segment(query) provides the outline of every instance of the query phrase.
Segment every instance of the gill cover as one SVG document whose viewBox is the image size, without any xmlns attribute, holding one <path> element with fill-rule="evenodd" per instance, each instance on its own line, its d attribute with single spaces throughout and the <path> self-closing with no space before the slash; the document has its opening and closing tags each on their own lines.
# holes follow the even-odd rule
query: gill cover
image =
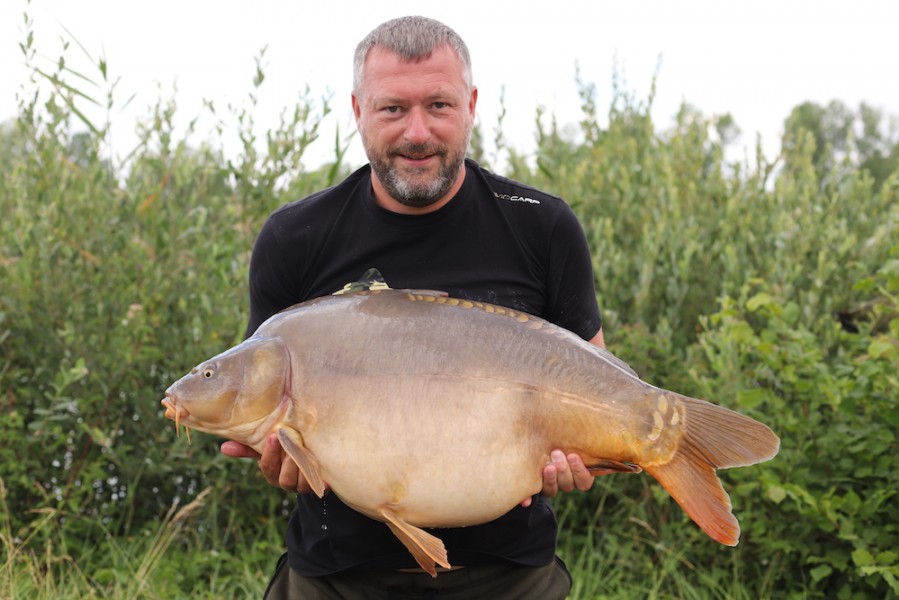
<svg viewBox="0 0 899 600">
<path fill-rule="evenodd" d="M 166 395 L 171 397 L 191 415 L 192 426 L 219 430 L 227 428 L 232 424 L 253 421 L 271 412 L 281 399 L 289 367 L 289 357 L 286 348 L 279 338 L 251 338 L 243 343 L 202 363 L 168 389 Z"/>
</svg>

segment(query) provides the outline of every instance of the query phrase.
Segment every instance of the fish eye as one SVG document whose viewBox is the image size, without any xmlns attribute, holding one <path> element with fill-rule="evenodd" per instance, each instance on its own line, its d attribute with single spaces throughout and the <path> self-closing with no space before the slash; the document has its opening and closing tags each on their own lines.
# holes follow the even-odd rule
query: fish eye
<svg viewBox="0 0 899 600">
<path fill-rule="evenodd" d="M 213 367 L 214 366 L 205 366 L 202 372 L 202 376 L 206 379 L 210 379 L 215 375 L 215 371 Z"/>
</svg>

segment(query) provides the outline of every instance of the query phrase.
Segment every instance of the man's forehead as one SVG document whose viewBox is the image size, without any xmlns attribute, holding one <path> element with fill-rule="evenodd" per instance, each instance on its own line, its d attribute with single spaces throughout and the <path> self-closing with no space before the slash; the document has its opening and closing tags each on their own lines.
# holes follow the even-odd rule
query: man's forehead
<svg viewBox="0 0 899 600">
<path fill-rule="evenodd" d="M 403 96 L 413 91 L 417 95 L 434 96 L 447 96 L 453 94 L 466 93 L 467 86 L 461 63 L 453 50 L 447 46 L 445 51 L 442 47 L 435 50 L 429 58 L 407 59 L 391 51 L 378 49 L 379 55 L 373 50 L 367 59 L 362 84 L 363 94 L 370 97 Z"/>
<path fill-rule="evenodd" d="M 365 61 L 366 68 L 382 64 L 401 65 L 413 65 L 422 63 L 428 61 L 433 58 L 444 60 L 449 60 L 457 64 L 461 70 L 462 65 L 461 61 L 456 53 L 449 44 L 443 44 L 436 47 L 428 53 L 413 57 L 403 55 L 383 46 L 376 46 L 371 49 L 366 56 Z"/>
</svg>

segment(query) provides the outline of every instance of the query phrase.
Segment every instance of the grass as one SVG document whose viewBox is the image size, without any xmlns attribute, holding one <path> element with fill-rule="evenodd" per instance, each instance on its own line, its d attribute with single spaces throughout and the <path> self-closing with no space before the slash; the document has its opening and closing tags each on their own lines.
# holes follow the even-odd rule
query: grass
<svg viewBox="0 0 899 600">
<path fill-rule="evenodd" d="M 666 498 L 647 496 L 628 497 L 622 488 L 650 490 L 655 484 L 647 481 L 637 481 L 635 486 L 623 486 L 620 475 L 598 480 L 586 498 L 562 497 L 557 501 L 560 526 L 559 553 L 572 572 L 573 584 L 570 599 L 599 600 L 627 598 L 658 600 L 674 598 L 704 600 L 740 600 L 754 597 L 752 591 L 741 582 L 739 557 L 733 559 L 730 572 L 692 562 L 689 556 L 690 545 L 669 541 L 645 519 L 644 503 L 663 505 L 671 500 Z M 696 526 L 684 518 L 673 526 L 688 531 Z M 700 536 L 695 538 L 686 537 L 697 544 L 712 544 Z M 584 511 L 584 505 L 593 507 L 593 511 Z"/>
<path fill-rule="evenodd" d="M 180 508 L 173 504 L 160 523 L 136 535 L 115 536 L 100 523 L 92 522 L 92 529 L 98 532 L 86 553 L 74 554 L 64 535 L 57 535 L 59 522 L 72 517 L 56 510 L 42 510 L 39 518 L 32 521 L 27 532 L 12 532 L 4 486 L 0 479 L 0 514 L 3 518 L 0 541 L 3 552 L 1 598 L 5 600 L 108 599 L 182 599 L 261 598 L 271 574 L 281 539 L 276 532 L 266 544 L 247 536 L 234 547 L 246 549 L 246 554 L 214 550 L 193 527 L 192 517 L 203 511 L 213 488 L 206 488 L 192 501 Z M 740 577 L 722 578 L 720 573 L 709 573 L 686 559 L 684 550 L 661 547 L 649 525 L 633 517 L 624 525 L 625 536 L 619 539 L 601 524 L 610 517 L 603 510 L 614 491 L 613 485 L 603 485 L 596 495 L 599 501 L 587 522 L 576 534 L 567 531 L 560 541 L 560 551 L 574 577 L 571 600 L 626 598 L 659 599 L 672 598 L 697 599 L 740 599 L 753 597 L 739 582 Z M 653 570 L 655 576 L 647 581 L 641 566 L 649 555 L 662 557 Z M 571 504 L 562 503 L 560 514 L 563 529 L 574 518 Z M 45 539 L 39 552 L 31 542 L 38 537 Z"/>
<path fill-rule="evenodd" d="M 91 520 L 90 529 L 98 533 L 83 546 L 89 550 L 77 552 L 71 548 L 71 540 L 61 534 L 59 524 L 75 517 L 58 510 L 43 509 L 29 525 L 27 531 L 13 531 L 5 496 L 6 488 L 0 479 L 0 549 L 2 553 L 0 596 L 3 600 L 107 599 L 248 598 L 262 596 L 268 581 L 268 564 L 274 565 L 275 557 L 256 555 L 258 565 L 244 557 L 210 549 L 197 531 L 192 529 L 192 517 L 203 511 L 212 488 L 207 488 L 184 506 L 173 505 L 159 523 L 137 534 L 116 536 L 98 519 Z M 35 538 L 43 538 L 42 547 L 34 549 Z M 252 549 L 253 541 L 246 539 L 248 548 Z"/>
<path fill-rule="evenodd" d="M 180 507 L 173 503 L 160 523 L 125 535 L 115 535 L 98 519 L 74 516 L 59 510 L 42 509 L 25 531 L 13 531 L 3 482 L 0 478 L 0 548 L 2 552 L 0 596 L 3 600 L 100 599 L 177 599 L 259 598 L 265 590 L 282 542 L 279 526 L 267 527 L 268 539 L 258 539 L 257 531 L 234 524 L 229 550 L 215 549 L 220 536 L 198 530 L 195 517 L 210 509 L 208 501 L 214 488 L 205 488 L 194 500 Z M 557 503 L 561 530 L 559 551 L 573 575 L 572 600 L 596 600 L 625 598 L 658 599 L 748 599 L 754 596 L 741 582 L 739 558 L 734 558 L 730 574 L 690 562 L 687 547 L 668 546 L 640 513 L 646 498 L 622 496 L 621 481 L 611 477 L 599 481 L 592 492 L 578 497 L 561 497 Z M 71 519 L 88 520 L 93 536 L 77 552 L 59 524 Z M 693 524 L 685 520 L 676 526 L 691 529 Z M 650 504 L 668 500 L 649 497 Z M 581 505 L 594 507 L 588 514 Z M 654 575 L 646 578 L 647 569 Z"/>
</svg>

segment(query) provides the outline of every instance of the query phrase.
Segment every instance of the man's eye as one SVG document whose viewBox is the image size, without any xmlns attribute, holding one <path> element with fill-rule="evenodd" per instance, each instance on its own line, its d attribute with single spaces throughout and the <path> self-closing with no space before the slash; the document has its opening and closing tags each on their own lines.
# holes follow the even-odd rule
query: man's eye
<svg viewBox="0 0 899 600">
<path fill-rule="evenodd" d="M 399 112 L 400 108 L 399 106 L 389 106 L 384 108 L 385 111 L 392 114 L 395 114 Z"/>
<path fill-rule="evenodd" d="M 432 106 L 436 109 L 442 109 L 448 107 L 448 103 L 444 102 L 434 102 Z"/>
</svg>

